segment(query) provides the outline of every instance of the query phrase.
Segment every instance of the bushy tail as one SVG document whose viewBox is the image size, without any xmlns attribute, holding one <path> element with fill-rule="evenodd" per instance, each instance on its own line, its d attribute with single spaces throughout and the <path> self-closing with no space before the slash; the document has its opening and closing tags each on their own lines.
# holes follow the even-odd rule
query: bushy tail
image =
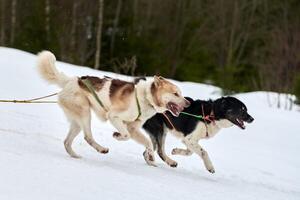
<svg viewBox="0 0 300 200">
<path fill-rule="evenodd" d="M 65 73 L 60 72 L 56 69 L 55 64 L 56 59 L 54 55 L 54 54 L 49 51 L 42 51 L 42 52 L 38 54 L 38 62 L 37 67 L 38 65 L 38 70 L 43 79 L 44 79 L 50 83 L 52 84 L 56 84 L 61 87 L 63 87 L 67 84 L 66 83 L 71 79 L 64 74 Z"/>
</svg>

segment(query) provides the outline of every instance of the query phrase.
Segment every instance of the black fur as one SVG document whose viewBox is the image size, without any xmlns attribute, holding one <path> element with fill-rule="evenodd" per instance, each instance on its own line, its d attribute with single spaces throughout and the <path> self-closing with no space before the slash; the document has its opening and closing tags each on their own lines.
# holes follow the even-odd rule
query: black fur
<svg viewBox="0 0 300 200">
<path fill-rule="evenodd" d="M 194 115 L 203 115 L 203 110 L 205 116 L 214 113 L 214 120 L 219 120 L 226 119 L 230 121 L 244 130 L 243 122 L 251 123 L 254 119 L 247 113 L 247 107 L 239 100 L 233 97 L 224 97 L 214 100 L 202 101 L 204 100 L 194 100 L 188 97 L 184 97 L 192 104 L 189 107 L 184 109 L 183 111 Z M 169 129 L 173 129 L 173 125 L 176 130 L 186 136 L 192 133 L 196 128 L 198 123 L 203 121 L 202 119 L 198 119 L 194 117 L 185 115 L 181 113 L 178 117 L 173 116 L 170 112 L 165 112 L 172 124 L 167 120 L 163 114 L 158 113 L 144 123 L 143 127 L 150 136 L 153 144 L 154 148 L 158 147 L 158 154 L 162 151 L 165 136 L 167 131 L 166 127 Z M 207 125 L 212 122 L 207 121 Z"/>
</svg>

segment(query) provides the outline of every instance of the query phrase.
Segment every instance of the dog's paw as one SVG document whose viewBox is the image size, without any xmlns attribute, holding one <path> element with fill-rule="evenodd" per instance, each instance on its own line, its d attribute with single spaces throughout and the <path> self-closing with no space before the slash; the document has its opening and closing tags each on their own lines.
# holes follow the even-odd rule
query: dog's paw
<svg viewBox="0 0 300 200">
<path fill-rule="evenodd" d="M 96 147 L 97 152 L 98 152 L 102 154 L 106 154 L 110 151 L 109 150 L 108 148 L 100 147 Z"/>
<path fill-rule="evenodd" d="M 82 157 L 81 156 L 76 154 L 69 155 L 72 156 L 70 157 L 77 159 L 81 159 Z"/>
<path fill-rule="evenodd" d="M 155 163 L 155 159 L 153 151 L 145 150 L 143 153 L 143 155 L 145 160 L 148 165 L 156 167 Z"/>
<path fill-rule="evenodd" d="M 172 155 L 177 155 L 177 148 L 174 148 L 171 152 Z"/>
<path fill-rule="evenodd" d="M 99 151 L 99 152 L 103 154 L 107 154 L 109 151 L 109 149 L 107 148 L 103 148 L 103 149 Z"/>
<path fill-rule="evenodd" d="M 213 169 L 209 169 L 207 170 L 211 173 L 215 173 L 215 169 L 211 168 Z"/>
<path fill-rule="evenodd" d="M 171 153 L 173 155 L 177 155 L 181 153 L 179 151 L 181 150 L 177 148 L 174 148 Z"/>
<path fill-rule="evenodd" d="M 171 167 L 176 168 L 178 165 L 178 163 L 174 161 L 170 163 L 167 164 Z"/>
<path fill-rule="evenodd" d="M 122 134 L 118 132 L 114 132 L 113 135 L 114 138 L 120 141 L 125 141 L 129 139 L 131 137 L 128 135 L 122 135 Z"/>
</svg>

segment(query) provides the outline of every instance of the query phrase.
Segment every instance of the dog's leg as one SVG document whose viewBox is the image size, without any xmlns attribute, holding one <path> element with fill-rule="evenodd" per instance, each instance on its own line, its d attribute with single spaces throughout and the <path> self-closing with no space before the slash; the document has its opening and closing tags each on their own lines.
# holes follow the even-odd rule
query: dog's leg
<svg viewBox="0 0 300 200">
<path fill-rule="evenodd" d="M 141 123 L 139 122 L 132 122 L 133 123 L 129 123 L 127 126 L 128 129 L 131 134 L 131 138 L 138 143 L 144 146 L 145 146 L 146 149 L 143 154 L 145 160 L 147 164 L 153 166 L 157 166 L 154 164 L 155 160 L 153 148 L 153 145 L 151 141 L 144 135 L 139 131 L 140 126 L 141 128 Z"/>
<path fill-rule="evenodd" d="M 87 142 L 89 144 L 100 153 L 104 153 L 102 154 L 108 153 L 109 149 L 102 146 L 97 143 L 94 139 L 92 135 L 91 126 L 91 115 L 90 111 L 87 111 L 82 117 L 80 120 L 80 126 L 82 127 L 84 134 L 84 138 Z"/>
<path fill-rule="evenodd" d="M 143 154 L 144 158 L 148 165 L 155 166 L 157 166 L 154 164 L 155 160 L 153 148 L 153 147 L 152 143 L 138 130 L 136 130 L 131 132 L 131 138 L 137 142 L 137 143 L 141 144 L 146 147 L 146 149 Z"/>
<path fill-rule="evenodd" d="M 128 132 L 126 124 L 124 124 L 124 123 L 121 119 L 114 117 L 109 116 L 110 121 L 112 124 L 119 132 L 114 132 L 113 135 L 114 138 L 120 141 L 125 141 L 129 139 L 130 137 L 130 133 Z"/>
<path fill-rule="evenodd" d="M 158 145 L 155 137 L 151 135 L 149 135 L 153 146 L 153 150 L 156 151 Z"/>
<path fill-rule="evenodd" d="M 74 152 L 72 148 L 72 144 L 74 139 L 79 133 L 81 129 L 79 125 L 74 121 L 72 121 L 70 125 L 70 129 L 66 138 L 64 141 L 64 145 L 67 152 L 71 157 L 76 158 L 80 158 L 82 157 L 78 155 Z"/>
<path fill-rule="evenodd" d="M 158 154 L 162 160 L 168 164 L 169 166 L 173 167 L 177 167 L 177 162 L 168 157 L 166 153 L 165 152 L 165 144 L 166 134 L 164 133 L 157 136 L 159 137 L 156 138 L 158 146 Z"/>
<path fill-rule="evenodd" d="M 100 108 L 94 105 L 92 105 L 92 109 L 96 115 L 99 120 L 104 122 L 105 121 L 107 120 L 107 115 L 105 114 L 107 114 L 103 109 L 101 106 Z"/>
<path fill-rule="evenodd" d="M 193 152 L 187 148 L 187 149 L 178 148 L 174 148 L 171 153 L 172 155 L 176 155 L 189 156 L 193 154 Z"/>
<path fill-rule="evenodd" d="M 196 140 L 195 141 L 190 139 L 185 138 L 183 141 L 184 144 L 186 144 L 187 148 L 199 155 L 202 159 L 206 168 L 210 173 L 214 173 L 215 171 L 211 161 L 207 152 L 198 144 Z"/>
</svg>

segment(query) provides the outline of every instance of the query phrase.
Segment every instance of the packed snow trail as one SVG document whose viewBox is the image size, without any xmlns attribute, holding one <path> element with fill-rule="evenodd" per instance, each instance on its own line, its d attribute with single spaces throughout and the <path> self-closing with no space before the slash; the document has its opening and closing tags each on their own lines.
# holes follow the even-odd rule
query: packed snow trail
<svg viewBox="0 0 300 200">
<path fill-rule="evenodd" d="M 156 156 L 157 167 L 151 167 L 146 165 L 142 155 L 144 148 L 132 141 L 121 142 L 111 138 L 114 128 L 108 123 L 101 123 L 93 116 L 93 131 L 96 141 L 105 146 L 110 148 L 110 152 L 105 155 L 98 153 L 85 142 L 82 135 L 75 140 L 74 150 L 84 158 L 74 159 L 68 156 L 64 149 L 63 142 L 68 130 L 68 124 L 60 108 L 55 104 L 18 104 L 0 103 L 0 200 L 19 200 L 46 199 L 61 200 L 70 199 L 75 200 L 88 199 L 118 199 L 122 200 L 147 199 L 155 200 L 168 199 L 246 199 L 261 199 L 265 200 L 300 199 L 300 158 L 299 154 L 300 138 L 300 111 L 285 111 L 267 107 L 266 95 L 263 91 L 236 95 L 247 105 L 249 112 L 256 120 L 243 131 L 236 127 L 221 130 L 214 138 L 200 142 L 209 154 L 216 170 L 214 175 L 206 171 L 200 158 L 195 155 L 189 157 L 171 156 L 174 160 L 178 161 L 178 167 L 174 169 L 167 166 Z M 6 48 L 0 48 L 0 99 L 26 99 L 46 95 L 60 90 L 56 87 L 46 84 L 38 75 L 36 68 L 36 56 L 22 51 Z M 182 90 L 184 95 L 204 99 L 220 97 L 220 88 L 202 84 L 174 81 Z M 121 75 L 97 71 L 83 67 L 76 67 L 72 65 L 59 62 L 57 67 L 67 74 L 77 76 L 83 75 L 110 76 L 123 79 L 131 79 Z M 166 144 L 166 148 L 169 155 L 173 147 L 183 147 L 179 140 L 169 135 Z"/>
</svg>

